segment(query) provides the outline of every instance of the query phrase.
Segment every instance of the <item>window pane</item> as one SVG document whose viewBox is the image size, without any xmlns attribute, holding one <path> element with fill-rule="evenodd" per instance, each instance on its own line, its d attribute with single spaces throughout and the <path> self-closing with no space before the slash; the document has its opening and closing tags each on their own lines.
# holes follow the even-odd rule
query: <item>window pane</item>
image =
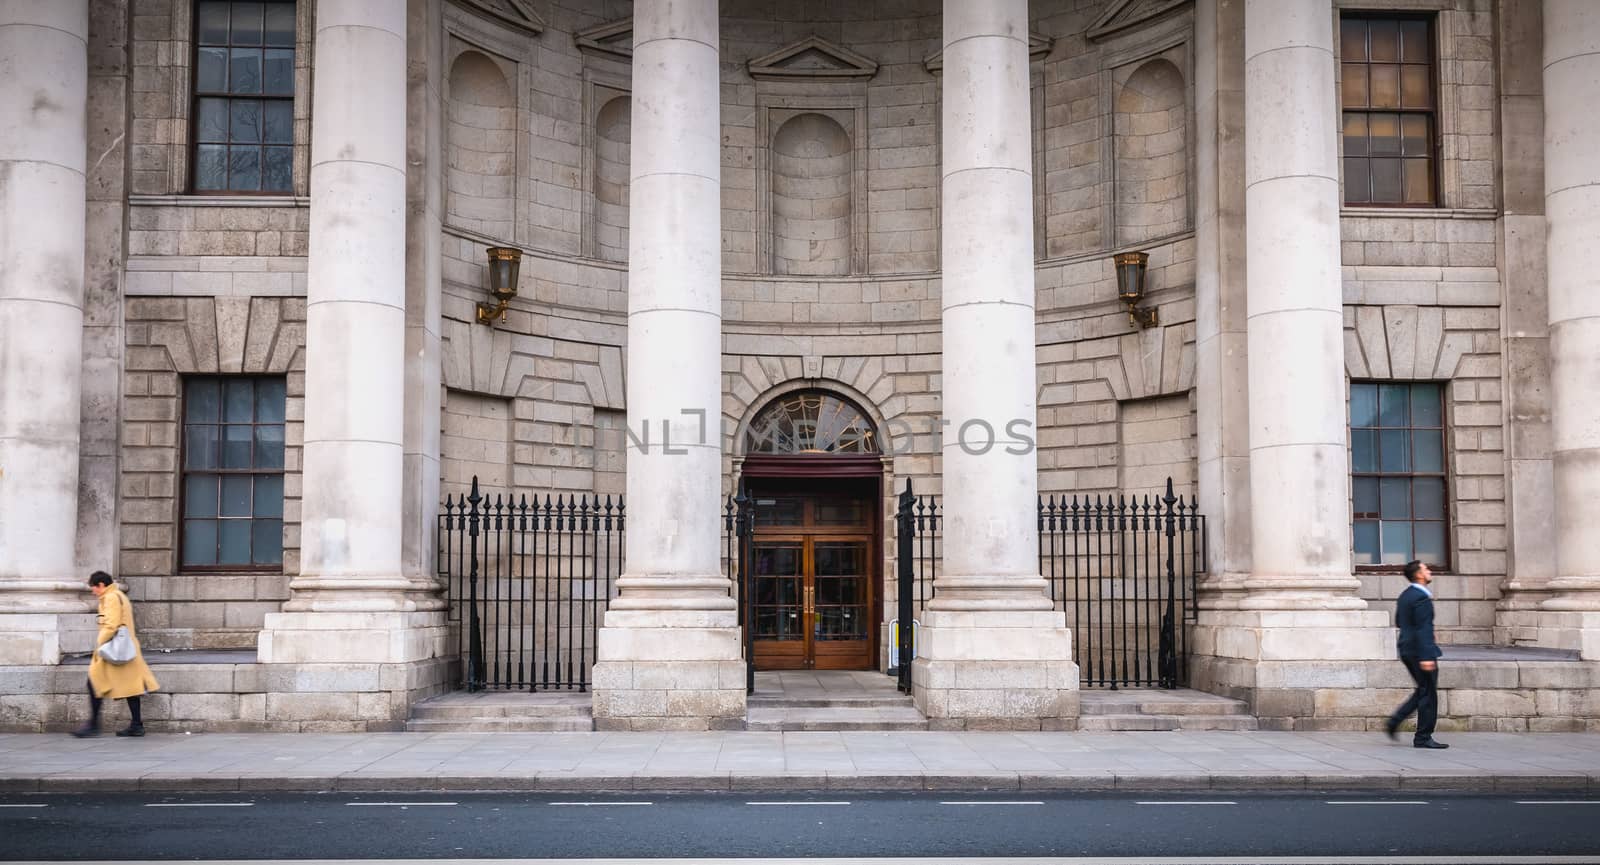
<svg viewBox="0 0 1600 865">
<path fill-rule="evenodd" d="M 1416 20 L 1401 21 L 1402 49 L 1402 59 L 1409 63 L 1426 63 L 1431 61 L 1432 55 L 1431 45 L 1428 35 L 1428 22 Z"/>
<path fill-rule="evenodd" d="M 219 190 L 226 189 L 227 147 L 223 145 L 199 145 L 197 149 L 195 182 L 196 190 Z"/>
<path fill-rule="evenodd" d="M 1400 104 L 1400 84 L 1399 67 L 1395 65 L 1371 65 L 1370 70 L 1370 105 L 1375 108 L 1398 108 Z"/>
<path fill-rule="evenodd" d="M 1341 69 L 1341 106 L 1345 108 L 1363 108 L 1369 106 L 1367 65 L 1357 63 L 1343 63 Z"/>
<path fill-rule="evenodd" d="M 218 427 L 211 425 L 185 425 L 184 463 L 186 469 L 210 469 L 219 468 Z"/>
<path fill-rule="evenodd" d="M 232 6 L 232 43 L 240 45 L 261 45 L 263 23 L 263 13 L 262 4 L 258 2 L 234 2 Z"/>
<path fill-rule="evenodd" d="M 1380 487 L 1380 515 L 1383 520 L 1407 519 L 1411 517 L 1410 495 L 1411 479 L 1406 477 L 1392 478 L 1381 478 Z"/>
<path fill-rule="evenodd" d="M 1376 156 L 1394 156 L 1400 154 L 1400 142 L 1399 114 L 1367 114 L 1369 126 L 1370 154 Z"/>
<path fill-rule="evenodd" d="M 1418 522 L 1413 524 L 1414 532 L 1414 548 L 1413 557 L 1431 565 L 1443 565 L 1447 559 L 1445 547 L 1444 524 L 1439 522 Z"/>
<path fill-rule="evenodd" d="M 1383 385 L 1379 387 L 1380 425 L 1384 427 L 1409 427 L 1409 405 L 1410 391 L 1408 385 Z"/>
<path fill-rule="evenodd" d="M 184 507 L 184 517 L 216 517 L 218 512 L 218 476 L 207 474 L 196 474 L 185 476 Z"/>
<path fill-rule="evenodd" d="M 252 380 L 247 378 L 231 378 L 224 381 L 225 405 L 225 414 L 223 420 L 230 423 L 250 423 L 253 419 L 254 389 Z"/>
<path fill-rule="evenodd" d="M 1401 161 L 1397 159 L 1372 159 L 1369 164 L 1372 177 L 1372 200 L 1376 203 L 1400 203 L 1403 199 L 1401 172 Z"/>
<path fill-rule="evenodd" d="M 183 547 L 182 564 L 187 565 L 196 565 L 215 564 L 217 560 L 217 522 L 209 520 L 185 520 L 183 528 Z"/>
<path fill-rule="evenodd" d="M 246 424 L 237 424 L 224 427 L 225 432 L 221 447 L 221 467 L 229 469 L 246 469 L 251 468 L 253 432 L 253 427 Z"/>
<path fill-rule="evenodd" d="M 261 50 L 254 48 L 243 49 L 235 48 L 230 51 L 230 92 L 241 94 L 257 94 L 261 92 Z"/>
<path fill-rule="evenodd" d="M 263 103 L 263 140 L 268 143 L 281 144 L 293 144 L 293 106 L 290 101 L 272 100 Z"/>
<path fill-rule="evenodd" d="M 215 379 L 192 379 L 186 382 L 185 391 L 185 421 L 196 423 L 215 422 L 220 419 L 220 397 L 219 390 L 220 382 Z"/>
<path fill-rule="evenodd" d="M 1412 559 L 1412 523 L 1404 521 L 1399 522 L 1384 522 L 1381 527 L 1382 564 L 1404 564 Z"/>
<path fill-rule="evenodd" d="M 1380 432 L 1379 449 L 1379 467 L 1382 472 L 1410 472 L 1409 435 L 1405 430 L 1384 430 Z"/>
<path fill-rule="evenodd" d="M 261 103 L 256 100 L 237 99 L 230 102 L 230 127 L 231 143 L 259 143 L 261 139 Z"/>
<path fill-rule="evenodd" d="M 1423 158 L 1404 159 L 1404 202 L 1408 204 L 1431 204 L 1433 199 L 1432 186 L 1431 160 Z"/>
<path fill-rule="evenodd" d="M 266 45 L 292 46 L 294 42 L 295 6 L 291 3 L 269 3 L 265 9 L 265 40 Z"/>
<path fill-rule="evenodd" d="M 220 515 L 224 517 L 251 517 L 252 495 L 252 478 L 248 475 L 226 475 L 221 477 Z"/>
<path fill-rule="evenodd" d="M 1376 432 L 1372 430 L 1352 430 L 1351 435 L 1352 463 L 1352 471 L 1361 473 L 1378 471 Z"/>
<path fill-rule="evenodd" d="M 1413 462 L 1413 472 L 1443 472 L 1442 443 L 1442 432 L 1434 430 L 1419 430 L 1412 433 L 1414 447 Z"/>
<path fill-rule="evenodd" d="M 1444 482 L 1442 478 L 1414 478 L 1412 482 L 1414 516 L 1420 519 L 1443 519 L 1445 514 L 1444 495 Z"/>
<path fill-rule="evenodd" d="M 284 467 L 284 428 L 280 425 L 262 425 L 254 428 L 255 434 L 255 468 L 280 469 Z"/>
<path fill-rule="evenodd" d="M 196 133 L 198 142 L 217 142 L 224 143 L 228 141 L 229 112 L 228 100 L 220 98 L 204 98 L 199 101 Z"/>
<path fill-rule="evenodd" d="M 227 565 L 247 565 L 251 562 L 250 553 L 251 531 L 252 525 L 251 520 L 224 520 L 219 523 L 219 549 L 218 564 Z"/>
<path fill-rule="evenodd" d="M 264 92 L 268 94 L 281 95 L 293 95 L 294 86 L 293 49 L 267 49 L 264 55 Z"/>
<path fill-rule="evenodd" d="M 1399 29 L 1397 20 L 1369 20 L 1371 60 L 1375 62 L 1395 62 L 1399 60 Z"/>
<path fill-rule="evenodd" d="M 263 191 L 284 192 L 290 191 L 292 184 L 292 148 L 284 146 L 264 148 L 265 156 L 262 183 Z"/>
<path fill-rule="evenodd" d="M 252 537 L 253 535 L 252 563 L 260 565 L 279 564 L 282 560 L 282 520 L 253 520 Z"/>
<path fill-rule="evenodd" d="M 1432 108 L 1432 96 L 1430 82 L 1429 67 L 1409 65 L 1402 68 L 1401 79 L 1401 106 L 1408 108 Z"/>
<path fill-rule="evenodd" d="M 1411 403 L 1410 425 L 1416 427 L 1442 427 L 1441 390 L 1439 384 L 1426 383 L 1412 385 L 1410 389 Z"/>
<path fill-rule="evenodd" d="M 256 420 L 260 423 L 282 423 L 285 419 L 285 381 L 281 378 L 263 378 L 255 381 L 255 402 Z"/>
<path fill-rule="evenodd" d="M 1368 152 L 1366 115 L 1358 113 L 1346 113 L 1343 119 L 1343 140 L 1344 154 L 1348 157 L 1365 156 Z"/>
<path fill-rule="evenodd" d="M 1422 115 L 1410 114 L 1402 116 L 1402 153 L 1407 156 L 1426 156 L 1430 155 L 1429 139 L 1428 118 Z"/>
<path fill-rule="evenodd" d="M 1350 423 L 1352 427 L 1377 427 L 1378 409 L 1378 387 L 1370 384 L 1352 384 L 1350 390 Z"/>
<path fill-rule="evenodd" d="M 1345 158 L 1344 163 L 1344 187 L 1345 201 L 1350 204 L 1367 203 L 1371 201 L 1370 179 L 1368 171 L 1368 160 L 1364 158 Z"/>
<path fill-rule="evenodd" d="M 252 191 L 260 189 L 260 150 L 256 147 L 247 145 L 242 147 L 235 147 L 230 150 L 229 165 L 229 190 Z"/>
<path fill-rule="evenodd" d="M 281 517 L 283 501 L 283 476 L 263 476 L 255 476 L 253 496 L 253 517 Z"/>
<path fill-rule="evenodd" d="M 1353 479 L 1353 512 L 1359 515 L 1379 515 L 1379 486 L 1378 479 L 1373 477 L 1358 477 Z"/>
<path fill-rule="evenodd" d="M 224 2 L 200 2 L 197 15 L 199 40 L 200 44 L 226 44 L 228 40 L 228 25 L 229 15 L 228 4 Z"/>
<path fill-rule="evenodd" d="M 1340 20 L 1340 54 L 1343 61 L 1352 62 L 1363 61 L 1367 60 L 1366 33 L 1366 21 L 1357 19 L 1355 20 Z"/>
<path fill-rule="evenodd" d="M 1374 565 L 1380 563 L 1379 537 L 1379 522 L 1370 520 L 1361 520 L 1354 523 L 1355 564 L 1362 565 Z"/>
<path fill-rule="evenodd" d="M 228 61 L 228 49 L 217 47 L 201 47 L 197 52 L 196 91 L 201 92 L 226 92 L 227 84 L 226 80 Z"/>
</svg>

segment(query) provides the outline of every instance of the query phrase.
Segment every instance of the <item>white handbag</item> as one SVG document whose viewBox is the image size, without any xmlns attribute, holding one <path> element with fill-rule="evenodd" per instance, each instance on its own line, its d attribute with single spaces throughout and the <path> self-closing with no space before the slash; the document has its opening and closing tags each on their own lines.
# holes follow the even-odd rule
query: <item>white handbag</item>
<svg viewBox="0 0 1600 865">
<path fill-rule="evenodd" d="M 123 665 L 134 659 L 137 654 L 137 648 L 126 626 L 119 626 L 113 637 L 98 647 L 97 651 L 100 657 L 114 665 Z"/>
</svg>

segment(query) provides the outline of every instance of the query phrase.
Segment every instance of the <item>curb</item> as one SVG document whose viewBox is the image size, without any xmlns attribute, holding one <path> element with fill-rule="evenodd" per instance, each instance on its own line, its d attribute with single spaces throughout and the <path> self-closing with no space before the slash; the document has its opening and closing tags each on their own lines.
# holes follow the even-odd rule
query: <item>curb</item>
<svg viewBox="0 0 1600 865">
<path fill-rule="evenodd" d="M 405 792 L 679 792 L 690 793 L 779 791 L 790 792 L 1075 792 L 1110 793 L 1199 791 L 1288 793 L 1326 791 L 1357 792 L 1600 793 L 1600 773 L 1485 774 L 1477 770 L 1443 771 L 1406 770 L 1387 772 L 1261 774 L 1257 773 L 1145 774 L 1098 771 L 1049 773 L 1003 772 L 977 774 L 906 773 L 902 774 L 720 774 L 578 776 L 566 774 L 438 776 L 434 775 L 361 773 L 324 776 L 152 773 L 137 777 L 106 778 L 80 773 L 36 776 L 0 776 L 0 793 Z"/>
</svg>

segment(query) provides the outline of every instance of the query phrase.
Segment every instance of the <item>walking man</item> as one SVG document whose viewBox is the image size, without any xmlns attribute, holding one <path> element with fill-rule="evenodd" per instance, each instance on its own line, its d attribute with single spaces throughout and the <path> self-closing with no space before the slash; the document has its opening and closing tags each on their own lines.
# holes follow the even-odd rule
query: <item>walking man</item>
<svg viewBox="0 0 1600 865">
<path fill-rule="evenodd" d="M 1437 659 L 1443 654 L 1434 640 L 1432 591 L 1427 587 L 1433 580 L 1427 564 L 1414 560 L 1405 565 L 1404 573 L 1410 584 L 1399 596 L 1396 607 L 1396 623 L 1399 630 L 1397 645 L 1399 657 L 1416 684 L 1414 692 L 1386 722 L 1385 730 L 1390 739 L 1395 739 L 1398 727 L 1413 711 L 1418 715 L 1413 744 L 1415 748 L 1444 749 L 1449 746 L 1432 738 L 1437 716 Z"/>
</svg>

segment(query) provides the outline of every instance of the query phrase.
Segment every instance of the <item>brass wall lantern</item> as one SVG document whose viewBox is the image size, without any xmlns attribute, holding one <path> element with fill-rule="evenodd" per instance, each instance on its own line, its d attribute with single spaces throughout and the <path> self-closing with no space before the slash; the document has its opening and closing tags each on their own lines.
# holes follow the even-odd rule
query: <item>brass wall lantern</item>
<svg viewBox="0 0 1600 865">
<path fill-rule="evenodd" d="M 1158 309 L 1153 307 L 1141 309 L 1136 306 L 1144 297 L 1148 254 L 1140 251 L 1118 253 L 1113 256 L 1117 281 L 1119 300 L 1127 305 L 1130 323 L 1143 328 L 1149 328 L 1158 325 Z"/>
<path fill-rule="evenodd" d="M 494 247 L 487 248 L 490 291 L 497 302 L 493 304 L 482 302 L 477 303 L 477 319 L 479 323 L 491 323 L 497 317 L 504 323 L 510 300 L 517 296 L 520 268 L 521 250 L 513 247 Z"/>
</svg>

